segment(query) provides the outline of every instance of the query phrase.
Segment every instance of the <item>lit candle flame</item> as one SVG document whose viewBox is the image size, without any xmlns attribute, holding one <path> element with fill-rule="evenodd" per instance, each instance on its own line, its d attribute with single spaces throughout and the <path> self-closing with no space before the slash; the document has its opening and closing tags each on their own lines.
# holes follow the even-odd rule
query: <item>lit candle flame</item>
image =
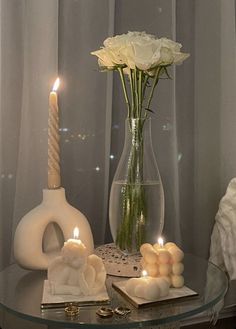
<svg viewBox="0 0 236 329">
<path fill-rule="evenodd" d="M 53 87 L 52 91 L 53 89 L 53 91 L 57 91 L 58 88 L 60 84 L 60 81 L 59 76 L 55 81 Z"/>
<path fill-rule="evenodd" d="M 75 227 L 73 233 L 74 239 L 78 239 L 79 237 L 79 228 L 77 227 Z"/>
<path fill-rule="evenodd" d="M 147 271 L 145 270 L 143 270 L 142 273 L 142 277 L 147 277 L 148 275 Z"/>
<path fill-rule="evenodd" d="M 163 247 L 164 243 L 164 241 L 162 237 L 159 237 L 158 240 L 158 244 L 161 246 L 159 247 Z"/>
</svg>

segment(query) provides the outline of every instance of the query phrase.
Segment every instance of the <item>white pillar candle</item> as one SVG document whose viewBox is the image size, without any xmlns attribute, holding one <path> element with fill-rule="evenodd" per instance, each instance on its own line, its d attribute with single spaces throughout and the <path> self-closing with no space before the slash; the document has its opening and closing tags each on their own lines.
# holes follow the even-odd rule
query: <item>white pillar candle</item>
<svg viewBox="0 0 236 329">
<path fill-rule="evenodd" d="M 158 262 L 158 255 L 156 251 L 155 252 L 154 248 L 150 249 L 146 249 L 144 253 L 144 258 L 145 262 L 149 263 L 150 264 L 154 264 Z"/>
<path fill-rule="evenodd" d="M 54 84 L 53 89 L 50 93 L 49 98 L 49 108 L 48 131 L 48 189 L 55 189 L 61 187 L 60 166 L 60 159 L 59 136 L 59 120 L 57 94 L 57 89 L 59 85 L 59 79 L 58 77 Z"/>
<path fill-rule="evenodd" d="M 177 245 L 175 243 L 171 242 L 167 242 L 164 246 L 167 250 L 171 247 L 177 247 Z"/>
<path fill-rule="evenodd" d="M 147 284 L 148 286 L 148 280 L 143 280 L 143 277 L 142 279 L 141 277 L 139 282 L 134 289 L 134 295 L 137 297 L 141 298 L 145 298 L 146 294 Z"/>
<path fill-rule="evenodd" d="M 61 252 L 64 262 L 70 264 L 72 267 L 77 268 L 81 266 L 82 265 L 87 263 L 88 252 L 86 247 L 81 241 L 78 237 L 79 237 L 79 230 L 77 226 L 74 230 L 73 235 L 74 233 L 74 238 L 69 239 L 65 242 Z"/>
<path fill-rule="evenodd" d="M 181 263 L 173 263 L 172 268 L 172 273 L 175 275 L 181 275 L 183 273 L 184 269 L 184 265 Z"/>
<path fill-rule="evenodd" d="M 159 287 L 159 289 L 160 297 L 164 297 L 168 295 L 169 293 L 169 289 L 170 285 L 169 283 L 165 278 L 161 277 L 162 278 L 157 278 L 155 279 Z"/>
<path fill-rule="evenodd" d="M 133 278 L 128 280 L 126 284 L 126 291 L 132 296 L 136 296 L 142 298 L 141 295 L 144 296 L 145 290 L 145 288 L 147 284 L 150 280 L 152 278 L 148 277 L 148 274 L 146 270 L 143 270 L 142 272 L 142 276 L 139 278 Z"/>
<path fill-rule="evenodd" d="M 97 294 L 105 288 L 106 271 L 102 259 L 95 255 L 88 255 L 88 251 L 86 247 L 79 238 L 79 230 L 76 226 L 74 230 L 74 238 L 66 241 L 61 251 L 61 255 L 51 262 L 48 268 L 48 279 L 50 283 L 53 283 L 53 288 L 51 292 L 57 293 L 61 290 L 65 291 L 67 285 L 68 289 L 69 294 L 73 286 L 78 288 L 76 293 L 85 296 Z"/>
<path fill-rule="evenodd" d="M 167 263 L 161 263 L 159 266 L 159 272 L 161 276 L 168 276 L 171 272 L 171 265 Z"/>
<path fill-rule="evenodd" d="M 164 264 L 166 264 L 170 262 L 171 258 L 171 256 L 168 250 L 163 249 L 165 248 L 160 248 L 162 249 L 159 249 L 157 253 L 158 257 L 158 262 Z"/>
<path fill-rule="evenodd" d="M 143 299 L 144 298 L 148 300 L 153 301 L 157 300 L 161 295 L 159 290 L 163 288 L 160 288 L 158 282 L 154 279 L 152 280 L 150 280 L 145 288 L 144 295 Z"/>
<path fill-rule="evenodd" d="M 132 278 L 130 279 L 126 282 L 125 287 L 127 293 L 132 296 L 135 296 L 135 290 L 136 286 L 140 283 L 140 278 Z"/>
<path fill-rule="evenodd" d="M 165 280 L 166 280 L 167 284 L 168 282 L 169 288 L 171 285 L 171 277 L 169 276 L 162 276 L 161 278 Z"/>
<path fill-rule="evenodd" d="M 140 250 L 141 255 L 144 256 L 145 251 L 149 249 L 152 250 L 153 249 L 152 245 L 148 243 L 143 243 L 145 244 L 141 245 Z"/>
<path fill-rule="evenodd" d="M 149 276 L 153 277 L 157 277 L 159 274 L 159 268 L 157 264 L 146 264 L 146 266 L 142 268 L 146 270 Z"/>
<path fill-rule="evenodd" d="M 174 288 L 180 288 L 184 286 L 184 277 L 181 275 L 172 275 L 171 278 L 171 283 Z"/>
<path fill-rule="evenodd" d="M 137 297 L 151 301 L 158 300 L 159 297 L 163 297 L 168 295 L 169 293 L 169 283 L 166 279 L 162 278 L 140 277 L 142 278 L 133 278 L 128 280 L 125 287 L 128 294 Z"/>
<path fill-rule="evenodd" d="M 172 262 L 174 263 L 181 262 L 183 260 L 184 256 L 184 254 L 182 250 L 176 246 L 173 246 L 169 248 L 168 251 L 171 255 Z"/>
<path fill-rule="evenodd" d="M 152 246 L 147 243 L 143 244 L 140 249 L 143 256 L 141 263 L 142 267 L 148 272 L 148 275 L 154 278 L 160 277 L 165 279 L 169 286 L 171 283 L 173 287 L 182 287 L 184 284 L 184 279 L 182 275 L 184 269 L 184 265 L 180 262 L 184 259 L 184 254 L 182 250 L 173 242 L 169 242 L 164 245 L 163 238 L 159 237 L 157 242 Z"/>
<path fill-rule="evenodd" d="M 158 249 L 163 249 L 164 245 L 164 241 L 162 237 L 159 237 L 157 241 L 158 242 L 153 245 L 153 246 L 156 251 L 160 250 Z"/>
<path fill-rule="evenodd" d="M 91 294 L 88 284 L 85 278 L 85 270 L 87 266 L 87 261 L 88 255 L 86 246 L 84 245 L 78 237 L 79 237 L 79 230 L 76 226 L 73 233 L 74 234 L 74 238 L 73 239 L 69 239 L 65 242 L 63 247 L 61 251 L 64 262 L 72 267 L 69 278 L 68 283 L 68 285 L 74 285 L 77 283 L 76 282 L 72 282 L 73 278 L 73 269 L 75 269 L 76 276 L 77 282 L 80 288 L 83 295 L 87 295 Z"/>
<path fill-rule="evenodd" d="M 158 242 L 153 246 L 158 256 L 158 262 L 161 263 L 165 264 L 169 262 L 171 257 L 171 256 L 168 251 L 164 247 L 164 243 L 163 238 L 159 237 L 158 240 Z"/>
</svg>

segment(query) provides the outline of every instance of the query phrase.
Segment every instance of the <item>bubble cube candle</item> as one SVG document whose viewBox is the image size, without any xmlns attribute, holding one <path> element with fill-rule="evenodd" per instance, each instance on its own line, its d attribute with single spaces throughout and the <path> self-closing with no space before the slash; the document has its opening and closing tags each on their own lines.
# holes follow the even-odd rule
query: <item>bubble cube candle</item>
<svg viewBox="0 0 236 329">
<path fill-rule="evenodd" d="M 157 243 L 153 245 L 146 243 L 140 247 L 140 251 L 142 256 L 141 263 L 143 270 L 146 270 L 150 277 L 161 277 L 165 278 L 169 282 L 172 287 L 176 288 L 180 288 L 184 286 L 184 279 L 183 275 L 184 267 L 182 261 L 184 257 L 184 253 L 175 243 L 169 242 L 164 245 L 162 239 L 159 239 Z"/>
</svg>

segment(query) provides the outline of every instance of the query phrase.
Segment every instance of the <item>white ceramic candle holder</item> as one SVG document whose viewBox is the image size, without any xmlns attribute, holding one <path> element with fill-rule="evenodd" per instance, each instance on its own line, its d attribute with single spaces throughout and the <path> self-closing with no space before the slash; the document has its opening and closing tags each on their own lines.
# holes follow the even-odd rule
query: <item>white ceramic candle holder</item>
<svg viewBox="0 0 236 329">
<path fill-rule="evenodd" d="M 61 245 L 60 236 L 56 235 L 58 242 L 58 248 L 57 252 L 47 252 L 47 246 L 51 244 L 54 237 L 52 235 L 45 235 L 45 232 L 49 225 L 54 223 L 58 225 L 63 235 L 64 241 L 65 241 L 72 237 L 74 228 L 78 226 L 80 234 L 79 237 L 85 244 L 89 255 L 91 254 L 94 248 L 92 232 L 87 219 L 82 213 L 68 203 L 65 196 L 65 191 L 63 187 L 58 189 L 43 189 L 43 202 L 24 216 L 19 223 L 16 230 L 14 240 L 14 256 L 17 262 L 23 267 L 29 269 L 35 269 L 39 270 L 48 268 L 49 263 L 60 253 Z"/>
</svg>

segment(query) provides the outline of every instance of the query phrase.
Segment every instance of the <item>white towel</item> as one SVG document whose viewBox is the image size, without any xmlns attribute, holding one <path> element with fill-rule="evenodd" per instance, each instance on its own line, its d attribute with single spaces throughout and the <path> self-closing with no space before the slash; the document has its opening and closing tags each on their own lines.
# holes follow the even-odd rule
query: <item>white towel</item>
<svg viewBox="0 0 236 329">
<path fill-rule="evenodd" d="M 225 196 L 221 200 L 219 205 L 219 209 L 216 215 L 215 219 L 215 223 L 212 234 L 211 238 L 210 255 L 210 261 L 215 264 L 222 268 L 223 270 L 227 271 L 231 280 L 236 280 L 236 178 L 233 178 L 230 182 L 227 189 Z"/>
</svg>

